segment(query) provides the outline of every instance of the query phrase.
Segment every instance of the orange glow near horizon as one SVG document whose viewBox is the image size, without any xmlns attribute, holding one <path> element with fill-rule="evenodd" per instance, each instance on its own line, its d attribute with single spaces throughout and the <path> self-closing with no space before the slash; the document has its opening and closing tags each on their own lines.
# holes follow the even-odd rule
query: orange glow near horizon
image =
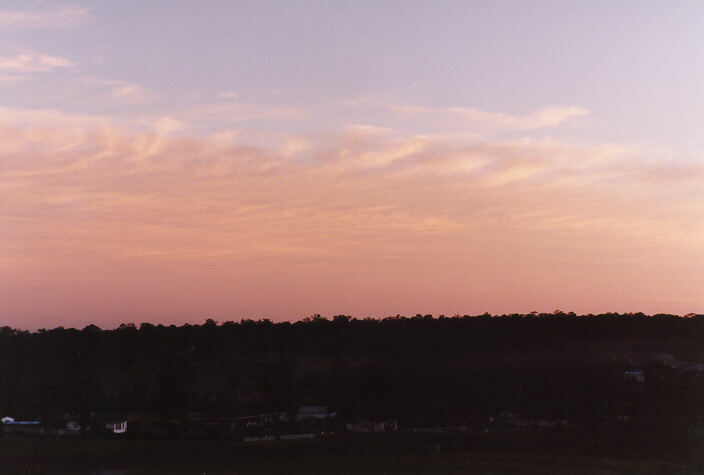
<svg viewBox="0 0 704 475">
<path fill-rule="evenodd" d="M 703 311 L 704 201 L 698 168 L 688 173 L 636 148 L 548 140 L 519 140 L 404 134 L 391 130 L 354 126 L 324 134 L 278 138 L 268 147 L 246 146 L 218 135 L 199 137 L 159 130 L 135 132 L 107 121 L 47 112 L 28 119 L 4 109 L 0 123 L 0 192 L 3 224 L 0 234 L 0 296 L 3 324 L 24 328 L 96 324 L 108 328 L 124 322 L 199 322 L 209 317 L 221 321 L 245 318 L 298 319 L 311 314 L 369 316 L 426 313 L 438 315 L 543 311 L 681 313 Z"/>
</svg>

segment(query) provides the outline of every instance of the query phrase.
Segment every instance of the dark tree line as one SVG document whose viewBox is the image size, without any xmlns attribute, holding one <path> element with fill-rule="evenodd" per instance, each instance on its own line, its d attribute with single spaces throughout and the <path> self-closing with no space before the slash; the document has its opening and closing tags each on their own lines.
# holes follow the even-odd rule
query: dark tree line
<svg viewBox="0 0 704 475">
<path fill-rule="evenodd" d="M 316 316 L 292 323 L 263 320 L 176 326 L 126 324 L 109 331 L 91 325 L 81 330 L 61 328 L 31 332 L 0 328 L 0 410 L 3 416 L 48 416 L 62 412 L 123 411 L 175 415 L 193 412 L 227 415 L 241 415 L 273 410 L 292 411 L 301 404 L 326 404 L 336 409 L 341 420 L 360 418 L 392 418 L 414 426 L 461 424 L 508 412 L 527 417 L 561 420 L 587 425 L 627 417 L 655 420 L 676 419 L 692 422 L 704 415 L 704 376 L 696 371 L 682 373 L 661 361 L 662 353 L 679 361 L 704 362 L 704 315 L 685 318 L 670 315 L 614 314 L 580 316 L 558 312 L 552 314 L 456 316 L 451 318 L 427 316 L 357 319 L 339 315 L 330 320 Z M 640 384 L 624 377 L 624 371 L 643 368 L 646 381 Z"/>
</svg>

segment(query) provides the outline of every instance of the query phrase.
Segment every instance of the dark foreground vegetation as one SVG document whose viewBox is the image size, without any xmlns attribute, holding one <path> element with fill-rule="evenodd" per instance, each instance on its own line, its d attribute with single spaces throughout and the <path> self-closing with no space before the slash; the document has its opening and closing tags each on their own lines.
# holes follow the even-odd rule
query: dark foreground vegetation
<svg viewBox="0 0 704 475">
<path fill-rule="evenodd" d="M 353 472 L 361 458 L 387 473 L 391 462 L 424 473 L 441 466 L 450 471 L 474 468 L 479 471 L 530 471 L 546 464 L 575 473 L 590 473 L 591 462 L 614 472 L 683 471 L 696 474 L 700 470 L 704 408 L 704 316 L 617 314 L 580 316 L 558 312 L 552 314 L 446 317 L 417 316 L 359 320 L 340 315 L 330 320 L 316 316 L 297 322 L 244 321 L 180 326 L 124 325 L 114 330 L 62 328 L 32 332 L 0 328 L 0 417 L 42 421 L 43 437 L 8 435 L 0 443 L 0 461 L 10 465 L 70 466 L 66 459 L 85 467 L 108 466 L 152 467 L 168 460 L 186 467 L 207 458 L 215 469 L 305 470 L 306 460 L 318 460 L 320 471 L 329 472 L 337 462 Z M 122 414 L 129 422 L 126 433 L 108 438 L 97 414 Z M 353 435 L 348 432 L 363 422 L 392 421 L 397 433 Z M 272 438 L 301 433 L 314 433 L 316 439 L 242 443 L 247 434 Z M 80 436 L 64 439 L 45 436 L 71 419 L 80 423 Z M 304 405 L 330 408 L 324 420 L 307 421 L 296 416 Z M 273 414 L 268 422 L 250 416 Z"/>
</svg>

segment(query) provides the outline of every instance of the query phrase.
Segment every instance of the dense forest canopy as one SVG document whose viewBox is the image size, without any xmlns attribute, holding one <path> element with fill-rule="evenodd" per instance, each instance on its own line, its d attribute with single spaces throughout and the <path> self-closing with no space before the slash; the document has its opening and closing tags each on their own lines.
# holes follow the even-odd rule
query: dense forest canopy
<svg viewBox="0 0 704 475">
<path fill-rule="evenodd" d="M 103 330 L 92 324 L 80 330 L 60 328 L 32 332 L 0 328 L 0 410 L 11 415 L 40 415 L 64 412 L 112 411 L 181 414 L 195 411 L 234 415 L 270 410 L 293 410 L 301 404 L 324 404 L 337 409 L 340 419 L 371 418 L 395 418 L 403 423 L 419 425 L 446 424 L 511 411 L 524 416 L 579 421 L 619 417 L 691 417 L 701 414 L 704 389 L 700 372 L 678 372 L 678 367 L 704 362 L 704 315 L 690 315 L 688 319 L 672 315 L 610 314 L 580 316 L 559 311 L 551 314 L 455 316 L 424 316 L 357 319 L 342 315 L 327 319 L 317 315 L 295 322 L 276 323 L 266 320 L 178 325 L 124 324 L 114 330 Z M 647 380 L 640 386 L 624 377 L 624 371 L 642 370 Z"/>
</svg>

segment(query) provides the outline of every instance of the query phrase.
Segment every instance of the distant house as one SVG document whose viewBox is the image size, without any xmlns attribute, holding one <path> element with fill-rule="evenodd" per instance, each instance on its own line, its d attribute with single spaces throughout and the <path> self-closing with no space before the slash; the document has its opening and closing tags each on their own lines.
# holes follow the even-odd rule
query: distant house
<svg viewBox="0 0 704 475">
<path fill-rule="evenodd" d="M 289 421 L 288 414 L 284 412 L 278 413 L 273 412 L 269 413 L 237 417 L 230 420 L 230 426 L 231 430 L 246 429 L 266 427 L 270 427 L 275 425 L 278 423 L 285 423 Z"/>
<path fill-rule="evenodd" d="M 645 382 L 645 378 L 644 371 L 640 370 L 628 370 L 624 372 L 624 378 L 631 381 L 638 382 L 640 383 Z"/>
<path fill-rule="evenodd" d="M 389 420 L 385 421 L 359 421 L 346 424 L 346 429 L 348 432 L 363 433 L 390 432 L 398 431 L 398 422 L 394 420 Z"/>
<path fill-rule="evenodd" d="M 563 419 L 561 420 L 551 420 L 539 418 L 516 418 L 511 421 L 511 426 L 516 428 L 529 429 L 537 429 L 556 428 L 568 425 L 568 421 Z"/>
<path fill-rule="evenodd" d="M 691 372 L 700 373 L 704 372 L 704 364 L 702 363 L 693 363 L 685 366 L 679 367 L 678 372 L 682 373 L 686 373 Z"/>
<path fill-rule="evenodd" d="M 336 413 L 332 411 L 326 406 L 301 406 L 297 414 L 296 418 L 299 422 L 307 419 L 327 419 L 335 417 Z"/>
<path fill-rule="evenodd" d="M 65 430 L 71 433 L 79 433 L 81 430 L 81 425 L 79 421 L 73 420 L 69 420 L 71 421 L 67 421 L 65 426 Z"/>
<path fill-rule="evenodd" d="M 118 415 L 105 415 L 99 418 L 104 427 L 111 433 L 116 434 L 121 434 L 126 432 L 128 424 L 128 421 L 126 417 Z"/>
<path fill-rule="evenodd" d="M 1 420 L 6 433 L 38 434 L 42 434 L 44 430 L 40 421 L 18 421 L 11 417 L 5 417 Z"/>
<path fill-rule="evenodd" d="M 337 414 L 326 406 L 301 406 L 296 415 L 297 426 L 301 429 L 325 432 L 332 431 L 334 428 L 334 419 Z"/>
<path fill-rule="evenodd" d="M 59 436 L 71 436 L 80 435 L 81 431 L 81 425 L 79 421 L 71 419 L 64 421 L 54 423 L 45 421 L 31 420 L 18 421 L 11 417 L 3 417 L 0 421 L 6 433 Z"/>
</svg>

